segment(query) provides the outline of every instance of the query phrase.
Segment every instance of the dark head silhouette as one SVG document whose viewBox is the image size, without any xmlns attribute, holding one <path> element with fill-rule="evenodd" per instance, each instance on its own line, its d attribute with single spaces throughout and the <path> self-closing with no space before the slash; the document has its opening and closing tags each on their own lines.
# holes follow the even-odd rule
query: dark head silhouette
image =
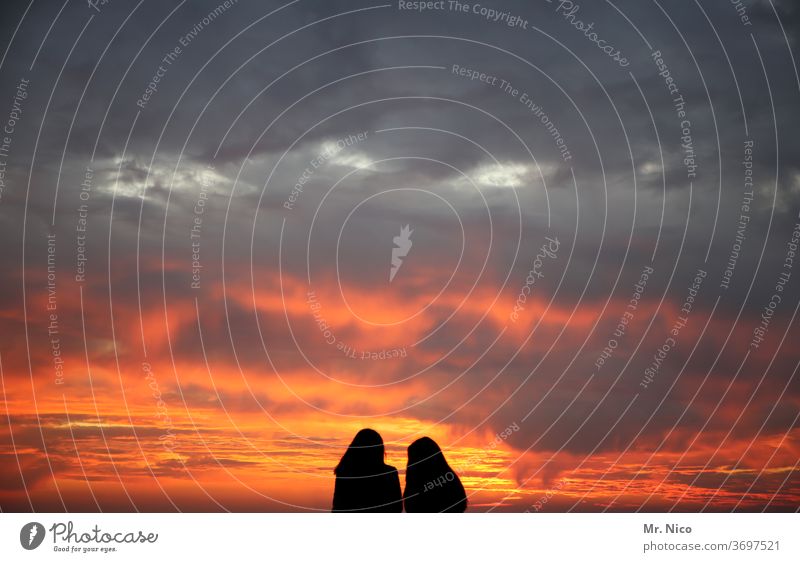
<svg viewBox="0 0 800 562">
<path fill-rule="evenodd" d="M 334 471 L 336 478 L 332 511 L 337 512 L 401 512 L 402 502 L 399 479 L 396 468 L 385 464 L 384 460 L 385 452 L 382 437 L 373 429 L 363 429 L 358 432 L 342 457 Z"/>
<path fill-rule="evenodd" d="M 465 512 L 467 505 L 467 500 L 464 488 L 459 478 L 448 464 L 438 444 L 428 437 L 424 437 L 411 444 L 408 448 L 408 463 L 406 473 L 406 486 L 404 496 L 404 504 L 406 512 Z"/>
</svg>

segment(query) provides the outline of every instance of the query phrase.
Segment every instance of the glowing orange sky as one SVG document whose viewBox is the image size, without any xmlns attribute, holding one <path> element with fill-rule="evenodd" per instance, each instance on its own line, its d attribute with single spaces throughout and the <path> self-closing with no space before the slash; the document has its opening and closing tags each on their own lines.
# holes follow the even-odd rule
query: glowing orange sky
<svg viewBox="0 0 800 562">
<path fill-rule="evenodd" d="M 167 322 L 173 345 L 187 333 L 197 333 L 197 312 L 192 301 L 171 301 L 166 313 L 157 305 L 144 308 L 143 323 L 150 377 L 142 365 L 140 325 L 136 303 L 115 305 L 116 342 L 91 337 L 106 327 L 101 311 L 85 306 L 91 373 L 87 372 L 86 354 L 74 345 L 65 348 L 66 384 L 55 385 L 40 321 L 30 324 L 32 376 L 26 372 L 24 347 L 3 351 L 4 408 L 9 422 L 0 429 L 5 484 L 0 491 L 3 509 L 93 509 L 270 510 L 328 509 L 333 485 L 332 470 L 353 434 L 365 425 L 380 430 L 387 444 L 387 462 L 404 471 L 406 445 L 425 434 L 446 445 L 446 454 L 470 494 L 470 509 L 543 510 L 660 509 L 698 509 L 711 500 L 710 510 L 779 508 L 796 505 L 799 497 L 792 471 L 800 453 L 799 430 L 763 432 L 754 438 L 751 429 L 727 436 L 716 426 L 698 435 L 699 427 L 680 426 L 668 433 L 646 432 L 630 445 L 610 436 L 599 451 L 555 450 L 494 439 L 500 428 L 491 414 L 507 397 L 507 388 L 486 387 L 475 397 L 476 388 L 436 374 L 403 378 L 394 369 L 380 375 L 343 360 L 312 329 L 298 330 L 303 343 L 322 349 L 323 366 L 339 380 L 328 379 L 309 367 L 295 365 L 274 373 L 266 360 L 261 370 L 248 363 L 240 369 L 218 350 L 221 317 L 202 309 L 205 349 L 170 348 L 166 337 Z M 578 315 L 560 308 L 537 302 L 530 305 L 530 321 L 508 331 L 509 346 L 517 346 L 527 338 L 534 319 L 542 319 L 542 330 L 559 328 L 569 319 L 567 338 L 584 330 L 596 320 L 597 308 L 583 307 Z M 301 282 L 286 278 L 283 301 L 269 294 L 268 287 L 254 297 L 260 314 L 287 314 L 299 323 L 309 315 Z M 426 332 L 432 321 L 423 314 L 404 328 L 402 337 L 388 331 L 378 340 L 370 327 L 349 332 L 355 347 L 396 347 Z M 738 417 L 748 388 L 735 384 L 715 416 L 721 427 L 730 427 Z M 325 317 L 340 330 L 353 320 L 344 310 L 329 303 Z M 360 303 L 364 311 L 372 307 L 391 317 L 391 309 L 377 292 Z M 491 295 L 473 296 L 465 314 L 481 315 L 490 304 Z M 235 285 L 229 286 L 229 299 L 246 307 L 253 295 Z M 80 318 L 80 306 L 62 298 L 61 317 Z M 500 324 L 509 301 L 490 308 L 489 321 Z M 430 412 L 423 417 L 413 415 L 412 404 L 430 401 Z M 69 341 L 82 326 L 64 322 L 62 339 Z M 468 355 L 453 357 L 451 364 L 465 370 L 472 361 Z M 29 301 L 31 311 L 44 307 L 43 296 L 34 292 Z M 436 361 L 435 350 L 419 352 L 424 361 Z M 769 490 L 787 478 L 776 497 Z M 328 303 L 337 302 L 333 295 L 322 293 Z M 447 416 L 448 405 L 461 415 Z M 701 405 L 710 411 L 717 401 Z M 725 381 L 712 379 L 709 388 Z"/>
</svg>

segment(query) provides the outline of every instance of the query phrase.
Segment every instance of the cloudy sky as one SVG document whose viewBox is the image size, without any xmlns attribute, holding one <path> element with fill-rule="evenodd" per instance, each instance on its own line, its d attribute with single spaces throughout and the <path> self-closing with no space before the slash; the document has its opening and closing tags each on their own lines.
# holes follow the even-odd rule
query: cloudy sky
<svg viewBox="0 0 800 562">
<path fill-rule="evenodd" d="M 387 460 L 404 474 L 407 444 L 426 434 L 437 440 L 465 484 L 474 511 L 797 510 L 800 505 L 799 269 L 800 209 L 800 82 L 797 64 L 800 11 L 792 0 L 571 2 L 559 0 L 412 3 L 359 0 L 67 2 L 22 1 L 0 5 L 0 238 L 3 250 L 0 272 L 0 370 L 6 423 L 0 424 L 0 507 L 4 510 L 184 510 L 298 511 L 330 509 L 334 466 L 357 429 L 373 426 L 387 442 Z"/>
</svg>

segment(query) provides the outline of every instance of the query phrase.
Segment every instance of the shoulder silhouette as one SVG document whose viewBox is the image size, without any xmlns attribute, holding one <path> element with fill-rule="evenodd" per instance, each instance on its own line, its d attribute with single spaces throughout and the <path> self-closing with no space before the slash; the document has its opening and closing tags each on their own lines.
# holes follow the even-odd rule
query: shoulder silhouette
<svg viewBox="0 0 800 562">
<path fill-rule="evenodd" d="M 402 512 L 402 500 L 398 473 L 395 467 L 384 464 L 385 452 L 382 437 L 373 429 L 361 429 L 348 447 L 334 471 L 336 477 L 332 511 L 337 512 Z"/>
<path fill-rule="evenodd" d="M 408 448 L 408 462 L 406 472 L 406 486 L 403 499 L 406 512 L 465 512 L 467 505 L 467 500 L 464 488 L 458 476 L 448 464 L 438 444 L 428 437 L 424 437 L 411 444 Z"/>
</svg>

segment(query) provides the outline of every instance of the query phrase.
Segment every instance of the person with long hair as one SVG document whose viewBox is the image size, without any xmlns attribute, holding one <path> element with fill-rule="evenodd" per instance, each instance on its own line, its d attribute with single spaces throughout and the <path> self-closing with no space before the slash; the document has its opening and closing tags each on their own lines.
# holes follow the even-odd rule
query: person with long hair
<svg viewBox="0 0 800 562">
<path fill-rule="evenodd" d="M 398 473 L 395 467 L 385 464 L 385 452 L 383 440 L 376 431 L 368 428 L 359 431 L 351 442 L 334 471 L 336 476 L 332 512 L 402 512 L 402 499 Z"/>
<path fill-rule="evenodd" d="M 465 490 L 459 478 L 447 462 L 440 448 L 436 442 L 428 437 L 423 437 L 412 443 L 408 448 L 408 462 L 406 472 L 406 485 L 403 497 L 405 511 L 409 513 L 420 512 L 464 512 L 467 507 L 467 499 Z"/>
</svg>

